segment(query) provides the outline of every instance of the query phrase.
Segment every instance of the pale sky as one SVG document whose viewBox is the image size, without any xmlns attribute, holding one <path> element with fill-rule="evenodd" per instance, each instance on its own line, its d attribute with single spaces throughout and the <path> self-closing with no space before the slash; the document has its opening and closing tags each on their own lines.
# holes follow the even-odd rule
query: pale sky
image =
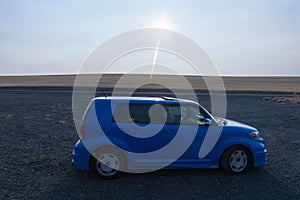
<svg viewBox="0 0 300 200">
<path fill-rule="evenodd" d="M 150 1 L 126 0 L 95 1 L 89 0 L 85 1 L 63 0 L 0 0 L 0 75 L 29 74 L 59 74 L 76 73 L 82 63 L 93 49 L 103 42 L 118 34 L 135 29 L 149 27 L 167 28 L 188 36 L 203 47 L 217 66 L 222 75 L 293 75 L 300 76 L 300 0 L 260 0 L 244 1 L 238 0 L 216 1 L 185 0 L 179 1 L 171 1 L 154 0 Z"/>
</svg>

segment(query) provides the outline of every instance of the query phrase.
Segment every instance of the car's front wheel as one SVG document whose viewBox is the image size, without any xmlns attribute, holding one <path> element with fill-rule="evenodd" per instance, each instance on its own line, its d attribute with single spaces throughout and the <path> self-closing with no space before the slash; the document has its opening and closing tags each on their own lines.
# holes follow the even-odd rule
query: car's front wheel
<svg viewBox="0 0 300 200">
<path fill-rule="evenodd" d="M 124 169 L 125 163 L 125 159 L 121 152 L 115 149 L 111 148 L 104 148 L 97 151 L 93 154 L 93 157 L 91 163 L 91 167 L 92 171 L 99 175 L 101 177 L 107 179 L 115 178 L 116 177 L 120 174 L 120 170 Z"/>
<path fill-rule="evenodd" d="M 222 169 L 226 172 L 230 174 L 239 174 L 245 171 L 251 164 L 251 156 L 248 149 L 242 146 L 233 146 L 226 150 L 222 157 L 221 158 L 220 164 Z"/>
</svg>

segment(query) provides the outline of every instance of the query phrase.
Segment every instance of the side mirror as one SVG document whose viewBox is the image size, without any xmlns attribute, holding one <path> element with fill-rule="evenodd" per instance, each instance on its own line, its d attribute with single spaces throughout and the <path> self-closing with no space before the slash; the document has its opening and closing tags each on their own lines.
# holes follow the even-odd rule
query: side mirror
<svg viewBox="0 0 300 200">
<path fill-rule="evenodd" d="M 211 119 L 207 118 L 205 118 L 204 121 L 205 125 L 210 125 L 212 123 Z"/>
</svg>

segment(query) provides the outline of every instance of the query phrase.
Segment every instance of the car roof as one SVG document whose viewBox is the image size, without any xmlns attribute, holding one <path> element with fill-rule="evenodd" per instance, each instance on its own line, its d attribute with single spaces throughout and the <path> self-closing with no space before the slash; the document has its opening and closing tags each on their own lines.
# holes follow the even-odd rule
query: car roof
<svg viewBox="0 0 300 200">
<path fill-rule="evenodd" d="M 144 101 L 150 103 L 150 102 L 153 103 L 157 102 L 170 103 L 180 102 L 181 103 L 189 103 L 198 104 L 194 101 L 185 99 L 181 99 L 170 97 L 137 97 L 119 96 L 109 96 L 105 97 L 97 97 L 93 99 L 96 100 L 109 100 L 124 101 L 128 101 L 135 102 L 133 101 L 139 102 Z"/>
</svg>

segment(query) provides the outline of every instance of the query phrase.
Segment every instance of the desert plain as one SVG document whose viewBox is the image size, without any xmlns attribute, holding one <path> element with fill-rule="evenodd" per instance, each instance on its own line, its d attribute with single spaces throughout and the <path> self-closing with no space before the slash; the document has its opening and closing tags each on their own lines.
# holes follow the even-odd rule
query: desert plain
<svg viewBox="0 0 300 200">
<path fill-rule="evenodd" d="M 276 98 L 286 98 L 297 99 L 300 91 L 300 77 L 223 77 L 225 87 L 227 91 L 227 110 L 226 117 L 248 124 L 257 128 L 265 140 L 268 153 L 267 157 L 268 165 L 260 168 L 256 168 L 238 176 L 233 176 L 226 174 L 220 170 L 188 169 L 161 170 L 149 173 L 139 174 L 124 174 L 118 179 L 109 181 L 100 179 L 89 172 L 77 170 L 72 166 L 72 149 L 78 138 L 72 112 L 72 87 L 75 79 L 75 75 L 63 75 L 59 76 L 18 76 L 0 77 L 0 148 L 1 152 L 0 167 L 1 176 L 0 199 L 147 199 L 300 199 L 300 178 L 299 174 L 300 158 L 300 104 L 292 101 L 277 101 Z M 202 79 L 195 77 L 186 77 L 195 88 L 199 103 L 210 109 L 210 96 Z M 103 96 L 103 89 L 109 96 L 120 75 L 105 75 L 100 82 L 98 90 L 95 96 Z M 173 95 L 156 85 L 149 85 L 133 95 L 140 96 L 155 96 L 163 94 L 166 96 Z M 134 75 L 128 79 L 128 85 L 124 84 L 124 92 L 136 80 L 142 77 Z M 172 83 L 180 89 L 180 82 L 176 82 L 170 77 L 162 77 Z M 89 76 L 83 86 L 89 87 L 90 81 Z M 190 93 L 186 93 L 186 98 L 190 97 Z"/>
</svg>

